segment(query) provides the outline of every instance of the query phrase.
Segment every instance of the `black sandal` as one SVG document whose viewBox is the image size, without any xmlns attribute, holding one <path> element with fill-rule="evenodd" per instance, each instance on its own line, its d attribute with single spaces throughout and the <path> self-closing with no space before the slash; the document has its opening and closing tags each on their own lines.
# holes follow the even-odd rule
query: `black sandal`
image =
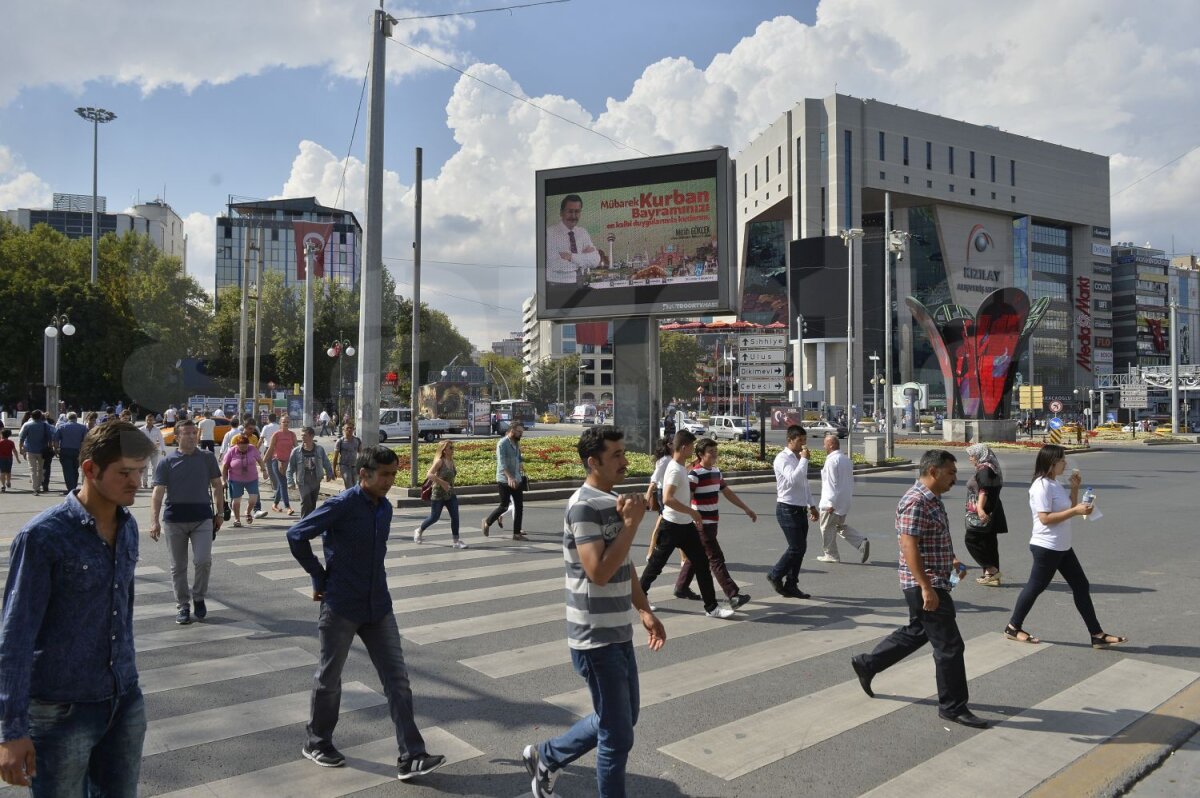
<svg viewBox="0 0 1200 798">
<path fill-rule="evenodd" d="M 1035 637 L 1021 628 L 1015 626 L 1010 623 L 1005 626 L 1004 634 L 1007 639 L 1017 642 L 1032 644 L 1038 644 L 1041 642 L 1039 638 Z"/>
<path fill-rule="evenodd" d="M 1091 635 L 1091 644 L 1094 649 L 1106 649 L 1112 646 L 1127 642 L 1128 638 L 1109 634 L 1103 632 L 1098 635 Z"/>
</svg>

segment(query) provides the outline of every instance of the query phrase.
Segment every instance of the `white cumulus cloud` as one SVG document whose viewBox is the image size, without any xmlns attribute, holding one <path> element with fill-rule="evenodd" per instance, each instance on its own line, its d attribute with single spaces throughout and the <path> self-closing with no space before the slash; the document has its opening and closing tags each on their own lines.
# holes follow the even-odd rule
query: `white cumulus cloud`
<svg viewBox="0 0 1200 798">
<path fill-rule="evenodd" d="M 0 145 L 0 209 L 33 208 L 48 207 L 53 197 L 50 185 L 32 172 L 26 169 L 20 159 L 6 145 Z"/>
</svg>

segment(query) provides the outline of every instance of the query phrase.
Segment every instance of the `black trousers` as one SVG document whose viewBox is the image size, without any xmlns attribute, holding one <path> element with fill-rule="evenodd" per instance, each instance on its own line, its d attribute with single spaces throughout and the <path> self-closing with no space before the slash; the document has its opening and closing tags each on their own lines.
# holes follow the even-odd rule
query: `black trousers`
<svg viewBox="0 0 1200 798">
<path fill-rule="evenodd" d="M 712 611 L 717 605 L 710 565 L 698 532 L 694 524 L 679 524 L 668 521 L 664 518 L 659 525 L 656 541 L 646 566 L 640 576 L 640 582 L 643 592 L 648 592 L 653 582 L 661 573 L 673 553 L 677 548 L 682 550 L 692 564 L 706 613 Z"/>
<path fill-rule="evenodd" d="M 1097 635 L 1103 631 L 1097 617 L 1090 594 L 1090 584 L 1073 549 L 1058 551 L 1031 544 L 1029 548 L 1033 557 L 1033 565 L 1028 579 L 1017 600 L 1010 622 L 1017 628 L 1021 628 L 1036 599 L 1048 586 L 1056 572 L 1060 573 L 1071 589 L 1075 605 L 1090 634 Z"/>
<path fill-rule="evenodd" d="M 511 500 L 514 506 L 513 534 L 521 533 L 523 526 L 523 492 L 520 487 L 512 489 L 506 481 L 496 483 L 499 490 L 499 504 L 487 517 L 486 522 L 488 526 L 493 525 L 506 510 Z"/>
<path fill-rule="evenodd" d="M 933 648 L 940 711 L 956 716 L 968 708 L 968 688 L 965 670 L 965 645 L 956 623 L 954 603 L 948 590 L 936 588 L 940 606 L 932 612 L 924 610 L 921 588 L 915 587 L 902 590 L 911 613 L 908 625 L 896 630 L 878 644 L 872 652 L 862 657 L 862 661 L 871 674 L 877 674 L 896 664 L 929 642 Z"/>
</svg>

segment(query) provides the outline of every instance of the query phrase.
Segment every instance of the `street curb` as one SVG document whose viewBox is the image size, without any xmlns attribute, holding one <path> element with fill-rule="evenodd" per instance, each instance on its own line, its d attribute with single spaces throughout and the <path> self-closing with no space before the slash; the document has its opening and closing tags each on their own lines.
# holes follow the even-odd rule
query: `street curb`
<svg viewBox="0 0 1200 798">
<path fill-rule="evenodd" d="M 1064 796 L 1083 798 L 1115 798 L 1122 795 L 1200 730 L 1200 678 L 1113 737 L 1107 740 L 1026 794 L 1024 798 L 1060 798 Z"/>
</svg>

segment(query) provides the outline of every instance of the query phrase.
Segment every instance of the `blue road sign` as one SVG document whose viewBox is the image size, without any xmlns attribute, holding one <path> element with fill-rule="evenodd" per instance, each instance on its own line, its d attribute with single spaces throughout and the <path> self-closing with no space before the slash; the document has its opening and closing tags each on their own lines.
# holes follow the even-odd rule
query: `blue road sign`
<svg viewBox="0 0 1200 798">
<path fill-rule="evenodd" d="M 1063 422 L 1061 418 L 1057 417 L 1052 417 L 1048 422 L 1048 427 L 1053 430 L 1059 429 L 1063 426 Z"/>
</svg>

